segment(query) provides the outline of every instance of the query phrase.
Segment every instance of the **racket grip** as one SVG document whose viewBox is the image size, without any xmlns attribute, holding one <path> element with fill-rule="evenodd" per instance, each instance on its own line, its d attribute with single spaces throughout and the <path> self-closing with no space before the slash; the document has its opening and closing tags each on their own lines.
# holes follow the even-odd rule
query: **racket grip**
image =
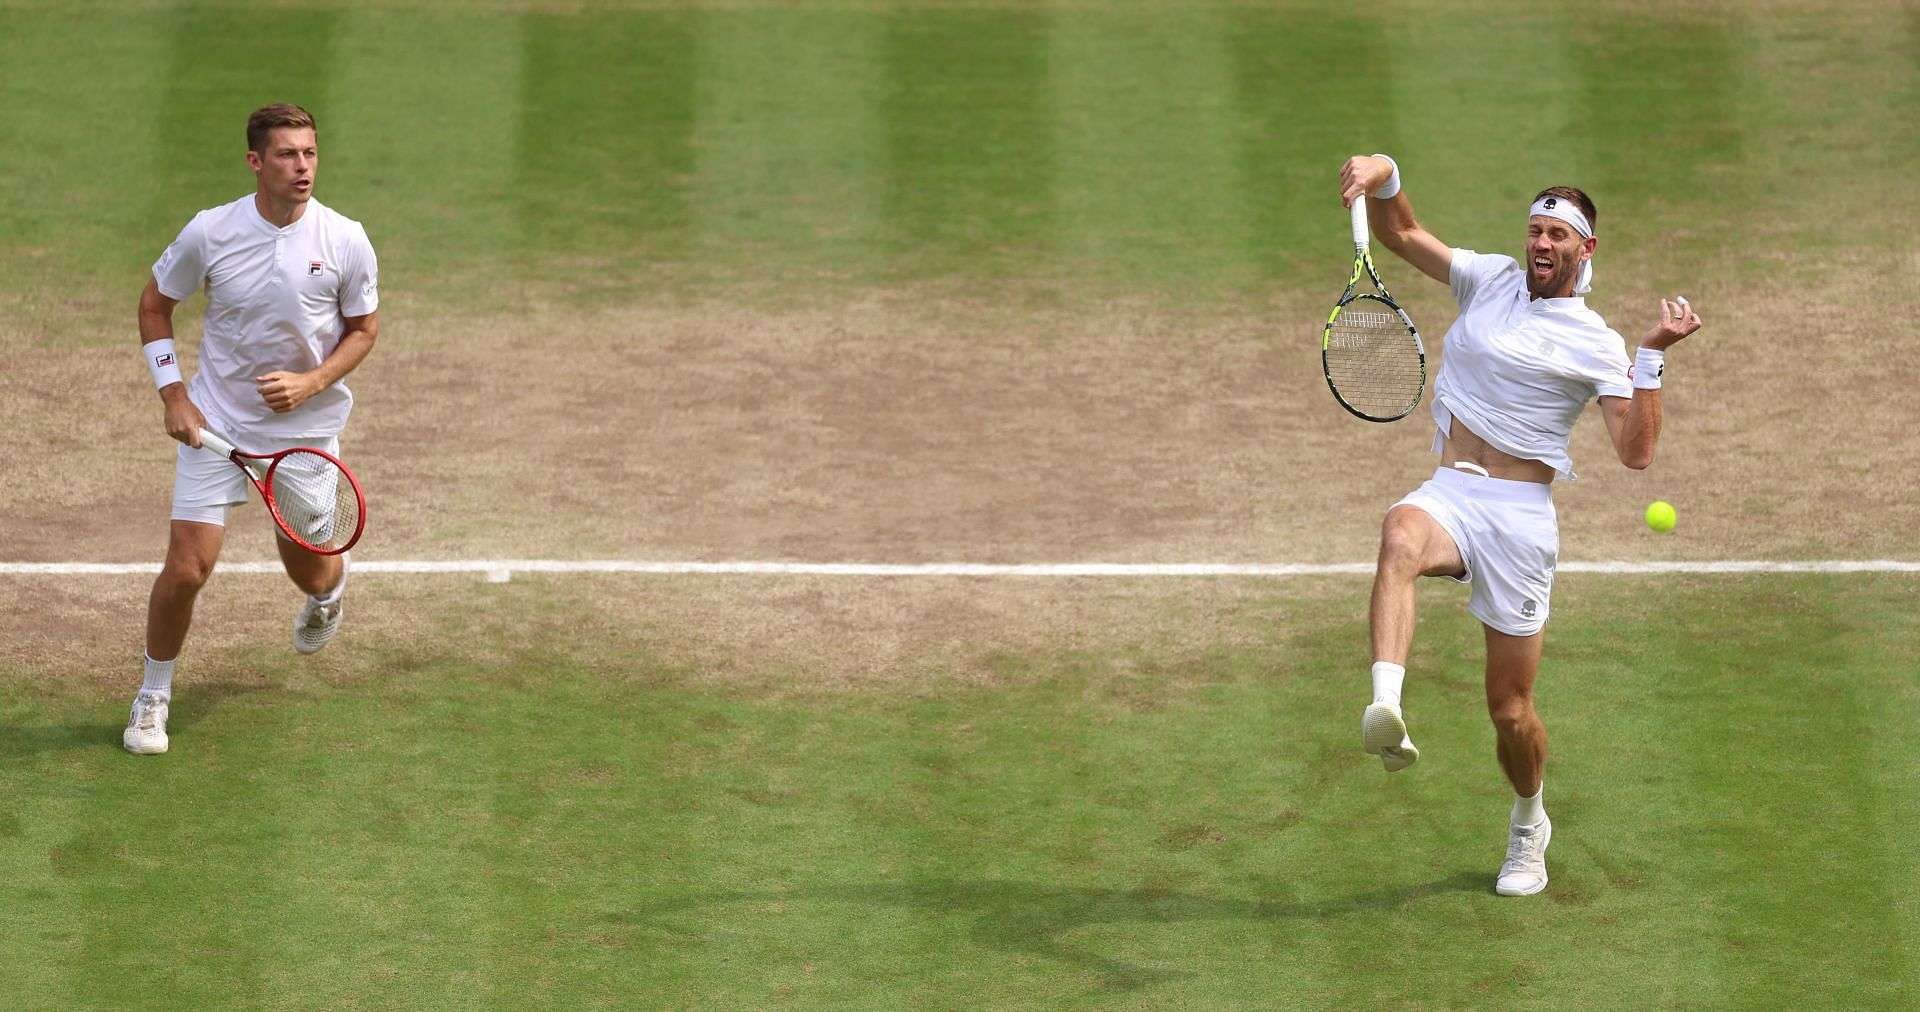
<svg viewBox="0 0 1920 1012">
<path fill-rule="evenodd" d="M 201 447 L 224 457 L 231 457 L 235 451 L 235 447 L 221 435 L 203 426 L 199 431 Z"/>
<path fill-rule="evenodd" d="M 1370 243 L 1366 203 L 1367 197 L 1363 194 L 1358 194 L 1353 199 L 1351 205 L 1351 217 L 1354 243 L 1357 251 L 1366 249 Z"/>
</svg>

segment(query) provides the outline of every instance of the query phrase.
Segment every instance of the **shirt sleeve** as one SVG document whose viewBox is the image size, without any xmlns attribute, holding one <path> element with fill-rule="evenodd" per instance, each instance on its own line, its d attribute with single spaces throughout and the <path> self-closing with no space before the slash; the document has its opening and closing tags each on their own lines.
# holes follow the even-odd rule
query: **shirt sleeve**
<svg viewBox="0 0 1920 1012">
<path fill-rule="evenodd" d="M 205 249 L 204 212 L 197 215 L 186 225 L 153 266 L 152 271 L 159 292 L 171 300 L 182 301 L 193 295 L 204 284 L 207 268 Z"/>
<path fill-rule="evenodd" d="M 1451 289 L 1456 302 L 1463 308 L 1468 304 L 1483 281 L 1500 269 L 1500 261 L 1508 259 L 1497 255 L 1485 255 L 1463 248 L 1453 248 L 1449 268 Z"/>
<path fill-rule="evenodd" d="M 355 236 L 350 245 L 342 281 L 340 299 L 342 316 L 359 317 L 374 313 L 378 307 L 378 269 L 377 256 L 363 228 L 355 229 Z"/>
<path fill-rule="evenodd" d="M 1595 388 L 1596 396 L 1632 398 L 1633 394 L 1629 373 L 1630 363 L 1624 351 L 1624 342 L 1617 333 L 1610 329 L 1605 332 L 1610 340 L 1604 342 L 1596 349 L 1589 378 Z"/>
</svg>

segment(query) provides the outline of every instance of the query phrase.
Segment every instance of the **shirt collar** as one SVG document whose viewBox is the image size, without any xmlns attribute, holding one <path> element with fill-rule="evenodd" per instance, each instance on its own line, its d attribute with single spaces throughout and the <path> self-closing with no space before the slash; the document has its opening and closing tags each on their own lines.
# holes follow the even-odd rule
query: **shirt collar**
<svg viewBox="0 0 1920 1012">
<path fill-rule="evenodd" d="M 1520 296 L 1530 312 L 1568 312 L 1585 309 L 1585 300 L 1583 296 L 1576 295 L 1567 297 L 1533 299 L 1523 283 L 1520 292 Z"/>
</svg>

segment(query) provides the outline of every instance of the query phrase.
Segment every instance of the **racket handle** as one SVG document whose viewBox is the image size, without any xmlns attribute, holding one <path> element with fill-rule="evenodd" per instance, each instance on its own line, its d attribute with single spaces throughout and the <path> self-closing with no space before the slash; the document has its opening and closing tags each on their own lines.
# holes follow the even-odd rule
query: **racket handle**
<svg viewBox="0 0 1920 1012">
<path fill-rule="evenodd" d="M 219 454 L 245 469 L 256 481 L 265 481 L 267 474 L 267 466 L 261 461 L 240 456 L 231 442 L 222 435 L 202 426 L 200 430 L 200 440 L 202 448 Z"/>
<path fill-rule="evenodd" d="M 231 442 L 209 428 L 202 427 L 199 431 L 199 437 L 202 448 L 212 451 L 221 456 L 231 458 L 236 449 Z"/>
<path fill-rule="evenodd" d="M 1357 251 L 1368 248 L 1370 242 L 1366 203 L 1367 199 L 1364 194 L 1358 194 L 1353 199 L 1351 205 L 1351 216 L 1354 242 Z"/>
</svg>

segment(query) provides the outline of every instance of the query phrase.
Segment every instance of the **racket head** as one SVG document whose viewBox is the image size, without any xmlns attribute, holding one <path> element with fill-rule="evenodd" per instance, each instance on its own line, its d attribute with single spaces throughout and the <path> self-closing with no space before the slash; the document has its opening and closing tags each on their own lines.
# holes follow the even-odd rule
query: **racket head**
<svg viewBox="0 0 1920 1012">
<path fill-rule="evenodd" d="M 365 499 L 356 477 L 336 456 L 315 448 L 297 448 L 276 454 L 262 483 L 263 497 L 277 525 L 288 538 L 304 549 L 322 555 L 336 555 L 348 551 L 359 540 L 365 524 Z"/>
<path fill-rule="evenodd" d="M 1425 347 L 1411 320 L 1397 304 L 1381 295 L 1362 294 L 1343 299 L 1335 308 L 1323 330 L 1322 354 L 1324 375 L 1337 401 L 1349 412 L 1367 421 L 1392 422 L 1411 414 L 1423 396 L 1426 378 Z"/>
</svg>

